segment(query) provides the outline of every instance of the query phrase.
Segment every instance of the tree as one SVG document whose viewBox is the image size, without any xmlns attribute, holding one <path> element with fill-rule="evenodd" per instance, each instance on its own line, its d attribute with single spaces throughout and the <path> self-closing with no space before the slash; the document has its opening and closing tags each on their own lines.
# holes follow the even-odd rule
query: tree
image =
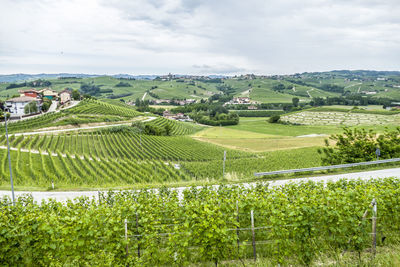
<svg viewBox="0 0 400 267">
<path fill-rule="evenodd" d="M 292 103 L 294 107 L 298 107 L 299 102 L 299 98 L 295 97 L 293 98 L 292 99 Z"/>
<path fill-rule="evenodd" d="M 166 135 L 170 135 L 172 131 L 172 128 L 170 124 L 166 124 L 164 128 L 165 128 L 165 133 Z"/>
<path fill-rule="evenodd" d="M 117 87 L 131 87 L 131 84 L 127 82 L 124 82 L 120 81 L 119 83 L 114 86 Z"/>
<path fill-rule="evenodd" d="M 100 92 L 100 87 L 96 85 L 93 83 L 82 83 L 80 89 L 80 90 L 83 94 L 92 95 L 90 96 L 95 96 L 100 95 L 101 91 Z"/>
<path fill-rule="evenodd" d="M 357 162 L 370 161 L 376 159 L 376 149 L 380 147 L 381 159 L 400 157 L 400 127 L 393 131 L 386 130 L 384 133 L 379 135 L 375 132 L 371 130 L 368 131 L 364 129 L 353 129 L 344 128 L 343 134 L 332 135 L 329 139 L 333 141 L 335 145 L 331 146 L 328 140 L 325 140 L 326 147 L 317 151 L 323 155 L 322 162 L 327 165 L 334 164 L 352 163 Z"/>
<path fill-rule="evenodd" d="M 72 98 L 75 100 L 79 100 L 80 98 L 80 94 L 78 90 L 74 89 L 72 92 Z"/>
<path fill-rule="evenodd" d="M 42 110 L 45 112 L 47 112 L 52 103 L 52 101 L 46 98 L 43 99 Z"/>
<path fill-rule="evenodd" d="M 38 110 L 36 101 L 33 101 L 31 102 L 26 105 L 25 105 L 24 109 L 24 113 L 27 114 L 36 113 L 37 111 Z"/>
<path fill-rule="evenodd" d="M 140 107 L 141 102 L 139 98 L 136 98 L 135 102 L 135 106 L 138 107 Z"/>
</svg>

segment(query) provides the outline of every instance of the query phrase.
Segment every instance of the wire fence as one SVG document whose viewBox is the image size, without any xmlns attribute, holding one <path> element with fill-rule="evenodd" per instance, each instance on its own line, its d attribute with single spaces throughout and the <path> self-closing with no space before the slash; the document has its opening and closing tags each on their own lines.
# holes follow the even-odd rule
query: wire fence
<svg viewBox="0 0 400 267">
<path fill-rule="evenodd" d="M 234 232 L 238 252 L 244 249 L 244 256 L 256 260 L 258 255 L 266 252 L 265 246 L 272 246 L 268 254 L 273 250 L 279 252 L 279 246 L 283 244 L 289 245 L 299 241 L 290 233 L 293 229 L 303 227 L 296 224 L 288 224 L 280 225 L 281 230 L 288 233 L 283 240 L 269 239 L 269 233 L 277 226 L 257 225 L 257 222 L 267 214 L 260 211 L 249 210 L 251 212 L 237 212 L 233 217 L 237 224 L 224 230 L 227 232 Z M 149 233 L 144 230 L 146 227 L 141 221 L 137 213 L 135 221 L 124 220 L 125 238 L 127 243 L 126 248 L 126 254 L 132 253 L 132 248 L 139 258 L 146 250 L 146 246 L 140 241 L 150 237 L 158 244 L 160 250 L 165 250 L 163 241 L 168 242 L 167 238 L 175 235 L 192 237 L 193 231 L 187 231 L 175 232 L 173 231 L 163 232 L 160 230 L 171 229 L 184 223 L 178 220 L 184 220 L 188 217 L 162 218 L 164 219 L 154 220 L 154 222 L 158 221 L 159 225 L 154 225 L 153 229 L 158 229 L 161 231 Z M 377 231 L 377 202 L 373 199 L 369 208 L 368 207 L 359 221 L 360 234 L 366 239 L 370 238 L 370 250 L 375 256 L 377 243 L 377 236 L 384 233 Z M 342 235 L 335 235 L 330 238 L 333 240 L 339 237 L 348 244 L 352 241 L 356 234 L 347 234 L 343 233 Z M 316 228 L 325 226 L 318 222 L 308 224 L 307 227 Z M 185 248 L 192 251 L 200 248 L 200 246 L 190 245 Z M 362 223 L 367 221 L 371 221 L 371 232 Z M 315 238 L 322 240 L 329 238 L 321 236 Z M 173 219 L 175 223 L 162 223 Z M 347 252 L 349 248 L 344 248 L 343 254 Z M 372 217 L 367 217 L 369 213 Z M 128 242 L 134 240 L 134 243 Z M 264 251 L 259 253 L 259 250 Z"/>
</svg>

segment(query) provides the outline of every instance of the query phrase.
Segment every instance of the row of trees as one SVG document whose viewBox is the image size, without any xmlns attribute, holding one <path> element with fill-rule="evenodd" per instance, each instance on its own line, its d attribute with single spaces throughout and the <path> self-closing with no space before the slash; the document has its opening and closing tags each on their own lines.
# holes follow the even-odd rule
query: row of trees
<svg viewBox="0 0 400 267">
<path fill-rule="evenodd" d="M 320 97 L 316 97 L 312 99 L 309 104 L 312 106 L 336 105 L 353 105 L 351 106 L 358 105 L 382 105 L 386 107 L 390 106 L 392 102 L 396 101 L 395 100 L 387 98 L 376 98 L 368 96 L 368 97 L 363 96 L 359 95 L 346 95 L 348 96 L 328 97 L 324 98 Z"/>
<path fill-rule="evenodd" d="M 6 90 L 9 89 L 24 87 L 47 87 L 51 85 L 52 84 L 50 81 L 46 80 L 38 79 L 40 80 L 37 80 L 29 82 L 17 83 L 13 83 L 9 84 L 6 88 Z"/>
</svg>

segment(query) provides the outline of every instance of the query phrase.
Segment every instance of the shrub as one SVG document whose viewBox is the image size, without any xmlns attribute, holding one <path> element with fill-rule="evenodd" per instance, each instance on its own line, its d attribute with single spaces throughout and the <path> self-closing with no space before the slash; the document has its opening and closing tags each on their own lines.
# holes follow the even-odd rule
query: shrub
<svg viewBox="0 0 400 267">
<path fill-rule="evenodd" d="M 280 116 L 279 115 L 275 115 L 269 118 L 271 119 L 267 120 L 271 123 L 278 123 L 280 120 Z"/>
<path fill-rule="evenodd" d="M 317 151 L 321 154 L 323 154 L 322 162 L 327 165 L 332 164 L 354 163 L 357 162 L 370 161 L 376 159 L 376 149 L 380 147 L 380 157 L 384 159 L 392 158 L 400 156 L 400 128 L 398 128 L 394 131 L 385 131 L 382 135 L 377 135 L 374 131 L 370 130 L 368 131 L 364 129 L 353 129 L 344 128 L 344 134 L 339 134 L 331 135 L 329 139 L 335 142 L 335 147 L 330 146 L 328 138 L 325 143 L 326 147 Z"/>
</svg>

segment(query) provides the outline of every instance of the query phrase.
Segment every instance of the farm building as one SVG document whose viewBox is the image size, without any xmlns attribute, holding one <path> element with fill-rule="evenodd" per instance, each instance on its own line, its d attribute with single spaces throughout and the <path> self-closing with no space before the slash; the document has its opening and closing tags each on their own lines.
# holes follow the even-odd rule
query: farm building
<svg viewBox="0 0 400 267">
<path fill-rule="evenodd" d="M 63 104 L 68 102 L 71 101 L 72 97 L 72 92 L 70 90 L 67 89 L 63 90 L 63 91 L 59 93 L 60 103 Z"/>
<path fill-rule="evenodd" d="M 47 88 L 48 89 L 44 89 L 40 92 L 42 92 L 44 98 L 48 98 L 48 99 L 52 100 L 58 97 L 58 93 L 52 90 Z"/>
<path fill-rule="evenodd" d="M 249 107 L 248 105 L 248 110 L 256 110 L 259 108 L 257 106 L 251 105 Z"/>
<path fill-rule="evenodd" d="M 31 89 L 27 90 L 19 90 L 20 96 L 24 96 L 37 98 L 39 96 L 40 92 L 34 89 Z"/>
<path fill-rule="evenodd" d="M 22 96 L 14 98 L 13 98 L 6 101 L 5 104 L 9 109 L 11 116 L 21 116 L 25 115 L 24 109 L 26 105 L 34 101 L 36 101 L 38 109 L 39 111 L 41 108 L 41 100 L 37 98 L 28 96 Z"/>
</svg>

